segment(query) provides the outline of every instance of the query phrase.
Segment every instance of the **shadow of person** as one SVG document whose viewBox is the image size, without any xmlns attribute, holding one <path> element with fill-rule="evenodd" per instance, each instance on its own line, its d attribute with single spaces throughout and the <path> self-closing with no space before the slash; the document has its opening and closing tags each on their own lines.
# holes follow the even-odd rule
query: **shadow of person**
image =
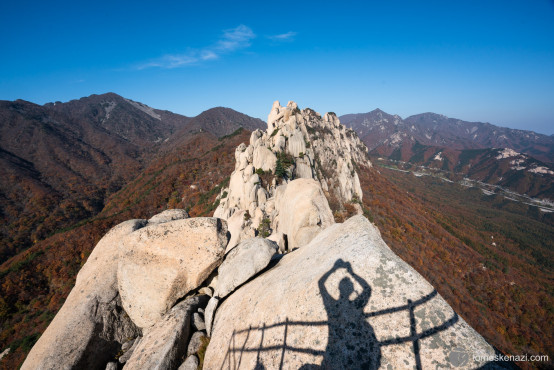
<svg viewBox="0 0 554 370">
<path fill-rule="evenodd" d="M 321 368 L 326 369 L 378 369 L 381 361 L 381 350 L 373 329 L 367 320 L 363 310 L 371 297 L 371 287 L 367 282 L 353 271 L 350 263 L 339 259 L 331 270 L 325 273 L 318 282 L 319 287 L 328 318 L 328 341 Z M 332 298 L 324 284 L 330 276 L 341 268 L 345 269 L 351 278 L 346 276 L 339 282 L 339 289 L 340 295 L 338 299 Z M 351 301 L 350 297 L 355 290 L 352 279 L 362 286 L 362 292 Z"/>
</svg>

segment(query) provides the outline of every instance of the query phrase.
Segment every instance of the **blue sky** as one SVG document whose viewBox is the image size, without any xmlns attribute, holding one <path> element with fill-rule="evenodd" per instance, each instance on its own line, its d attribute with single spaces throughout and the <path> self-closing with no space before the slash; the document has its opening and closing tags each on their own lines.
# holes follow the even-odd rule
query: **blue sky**
<svg viewBox="0 0 554 370">
<path fill-rule="evenodd" d="M 514 1 L 366 1 L 242 2 L 216 1 L 188 2 L 95 1 L 85 4 L 75 1 L 39 2 L 21 0 L 17 2 L 5 1 L 0 4 L 0 100 L 24 99 L 41 104 L 53 101 L 64 101 L 111 91 L 154 107 L 192 116 L 214 106 L 226 106 L 265 120 L 274 100 L 294 100 L 302 107 L 311 107 L 320 112 L 333 111 L 339 114 L 366 112 L 376 108 L 404 116 L 430 111 L 461 119 L 482 121 L 514 128 L 529 129 L 548 134 L 554 134 L 554 2 L 550 0 Z"/>
</svg>

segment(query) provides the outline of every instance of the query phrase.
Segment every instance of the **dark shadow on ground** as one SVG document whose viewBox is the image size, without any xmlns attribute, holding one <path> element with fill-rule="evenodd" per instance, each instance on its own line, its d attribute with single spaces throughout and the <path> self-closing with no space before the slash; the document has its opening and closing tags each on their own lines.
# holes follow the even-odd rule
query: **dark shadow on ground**
<svg viewBox="0 0 554 370">
<path fill-rule="evenodd" d="M 374 370 L 381 366 L 381 349 L 386 346 L 402 344 L 410 341 L 415 361 L 416 369 L 422 369 L 420 353 L 420 341 L 450 328 L 460 320 L 455 312 L 450 319 L 439 325 L 421 332 L 417 332 L 415 316 L 415 309 L 438 295 L 436 290 L 414 301 L 408 299 L 405 305 L 368 313 L 363 312 L 371 297 L 372 290 L 368 282 L 354 272 L 349 262 L 338 259 L 332 268 L 321 277 L 318 284 L 327 315 L 327 321 L 289 321 L 256 327 L 234 331 L 229 343 L 222 369 L 241 369 L 242 353 L 257 353 L 256 370 L 266 370 L 261 357 L 262 352 L 273 352 L 280 357 L 279 369 L 287 368 L 285 362 L 287 352 L 303 353 L 323 357 L 322 365 L 304 364 L 300 369 L 304 370 L 323 369 L 367 369 Z M 410 335 L 378 341 L 373 328 L 368 321 L 368 318 L 395 313 L 406 311 L 409 317 Z M 298 327 L 328 326 L 328 340 L 325 350 L 294 346 L 287 343 L 288 330 Z M 335 299 L 328 291 L 325 284 L 329 277 L 341 269 L 346 269 L 347 275 L 339 282 L 339 298 Z M 267 330 L 283 327 L 284 332 L 282 344 L 264 345 L 264 336 Z M 247 345 L 250 335 L 254 331 L 261 331 L 261 340 L 255 348 Z M 483 369 L 502 368 L 514 368 L 498 363 L 485 364 Z M 362 291 L 352 299 L 350 298 L 355 291 L 354 282 L 362 286 Z M 238 343 L 238 336 L 243 336 L 247 336 Z"/>
</svg>

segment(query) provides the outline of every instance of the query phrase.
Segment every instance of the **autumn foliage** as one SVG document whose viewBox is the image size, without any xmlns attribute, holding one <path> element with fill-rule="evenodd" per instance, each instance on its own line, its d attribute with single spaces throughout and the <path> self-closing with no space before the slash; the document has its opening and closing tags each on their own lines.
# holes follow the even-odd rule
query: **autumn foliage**
<svg viewBox="0 0 554 370">
<path fill-rule="evenodd" d="M 553 244 L 552 219 L 536 214 L 526 206 L 515 206 L 500 199 L 484 201 L 479 193 L 430 178 L 415 178 L 411 175 L 381 168 L 361 169 L 359 173 L 364 194 L 363 203 L 355 199 L 342 207 L 335 205 L 335 218 L 340 221 L 350 217 L 360 205 L 365 216 L 379 227 L 383 237 L 392 250 L 424 276 L 459 314 L 492 344 L 506 354 L 547 354 L 554 358 L 554 307 L 552 277 Z M 72 288 L 77 273 L 100 238 L 114 225 L 131 218 L 147 218 L 168 208 L 185 208 L 193 216 L 211 215 L 218 204 L 216 198 L 226 185 L 235 165 L 234 150 L 242 142 L 248 142 L 251 133 L 239 130 L 223 139 L 204 133 L 194 135 L 173 151 L 153 160 L 146 170 L 140 172 L 120 190 L 110 196 L 104 207 L 65 229 L 60 229 L 0 266 L 0 349 L 10 347 L 12 352 L 0 362 L 2 368 L 17 368 L 63 303 Z M 332 206 L 336 200 L 328 199 Z"/>
</svg>

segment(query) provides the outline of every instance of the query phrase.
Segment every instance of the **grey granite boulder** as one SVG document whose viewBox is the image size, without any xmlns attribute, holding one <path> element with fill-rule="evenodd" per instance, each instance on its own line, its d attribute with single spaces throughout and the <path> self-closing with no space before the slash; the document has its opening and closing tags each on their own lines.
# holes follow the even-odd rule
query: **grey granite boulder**
<svg viewBox="0 0 554 370">
<path fill-rule="evenodd" d="M 196 331 L 192 336 L 189 343 L 187 350 L 187 356 L 190 356 L 196 354 L 202 345 L 203 340 L 207 340 L 206 332 L 202 331 Z"/>
<path fill-rule="evenodd" d="M 273 241 L 261 238 L 251 238 L 240 243 L 227 254 L 224 261 L 218 269 L 218 278 L 217 285 L 214 295 L 220 298 L 224 298 L 242 284 L 262 270 L 268 265 L 272 257 L 277 253 L 278 245 Z"/>
<path fill-rule="evenodd" d="M 194 355 L 189 355 L 186 359 L 177 370 L 195 370 L 198 368 L 199 362 L 198 358 Z"/>
<path fill-rule="evenodd" d="M 275 206 L 279 213 L 276 222 L 278 226 L 277 231 L 287 236 L 288 240 L 288 249 L 293 250 L 307 244 L 322 230 L 334 223 L 334 219 L 327 200 L 319 183 L 312 179 L 302 179 L 294 180 L 287 184 L 278 187 L 275 196 Z"/>
<path fill-rule="evenodd" d="M 205 330 L 205 323 L 203 317 L 197 312 L 196 311 L 193 315 L 193 327 L 197 330 Z"/>
<path fill-rule="evenodd" d="M 118 285 L 124 307 L 135 324 L 142 328 L 147 328 L 155 324 L 176 302 L 190 291 L 199 287 L 222 262 L 227 242 L 227 227 L 225 221 L 215 218 L 188 218 L 149 225 L 125 237 L 120 245 L 120 254 L 117 275 Z"/>
<path fill-rule="evenodd" d="M 192 314 L 196 311 L 198 307 L 207 304 L 208 296 L 195 296 L 186 299 L 172 308 L 166 316 L 165 316 L 152 327 L 148 331 L 134 350 L 132 356 L 126 363 L 124 369 L 128 370 L 141 369 L 157 370 L 174 369 L 180 365 L 181 357 L 186 354 L 187 349 L 191 332 L 191 328 Z"/>
<path fill-rule="evenodd" d="M 377 228 L 362 216 L 356 216 L 341 224 L 335 224 L 322 231 L 311 242 L 299 249 L 284 256 L 273 268 L 242 286 L 222 302 L 216 313 L 203 368 L 212 369 L 229 368 L 240 362 L 240 368 L 293 369 L 303 368 L 348 369 L 451 368 L 459 365 L 463 368 L 477 368 L 486 364 L 474 359 L 495 354 L 494 349 L 454 311 L 425 279 L 390 250 L 381 237 Z M 461 358 L 458 353 L 467 353 Z"/>
<path fill-rule="evenodd" d="M 118 248 L 122 238 L 147 224 L 145 220 L 131 220 L 122 223 L 111 229 L 98 243 L 77 276 L 75 285 L 64 304 L 46 330 L 34 346 L 23 364 L 21 369 L 55 369 L 78 368 L 103 369 L 109 360 L 115 357 L 121 343 L 140 335 L 140 329 L 135 326 L 123 308 L 117 287 L 117 269 L 119 257 Z"/>
<path fill-rule="evenodd" d="M 158 224 L 176 220 L 189 218 L 187 211 L 183 209 L 168 209 L 150 218 L 148 221 L 149 224 Z"/>
</svg>

